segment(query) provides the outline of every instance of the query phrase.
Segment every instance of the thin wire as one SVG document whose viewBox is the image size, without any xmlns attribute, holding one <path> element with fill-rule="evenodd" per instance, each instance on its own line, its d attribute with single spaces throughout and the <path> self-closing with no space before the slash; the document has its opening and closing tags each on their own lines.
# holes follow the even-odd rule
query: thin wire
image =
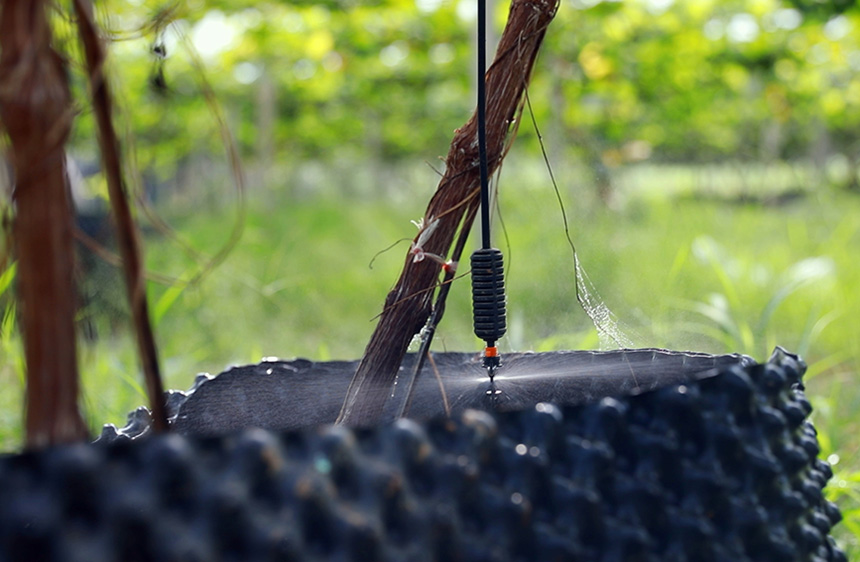
<svg viewBox="0 0 860 562">
<path fill-rule="evenodd" d="M 574 257 L 576 260 L 577 251 L 571 236 L 568 218 L 562 197 L 543 141 L 543 137 L 539 129 L 530 100 L 528 89 L 525 89 L 524 94 L 525 100 L 541 151 L 559 206 L 562 217 L 565 235 Z M 575 288 L 577 300 L 581 300 L 579 283 L 577 281 Z"/>
<path fill-rule="evenodd" d="M 436 368 L 430 353 L 430 349 L 436 329 L 444 313 L 446 301 L 451 284 L 456 278 L 453 270 L 447 270 L 443 281 L 441 285 L 431 314 L 422 332 L 421 345 L 416 357 L 412 372 L 403 380 L 406 387 L 405 398 L 398 408 L 396 417 L 401 418 L 407 415 L 412 401 L 415 385 L 422 371 L 425 359 L 430 359 L 436 373 Z M 463 225 L 472 223 L 474 218 L 475 210 L 469 210 L 463 219 L 458 237 L 451 256 L 452 261 L 459 262 L 470 232 Z M 447 403 L 443 386 L 440 381 L 443 397 Z"/>
<path fill-rule="evenodd" d="M 501 208 L 499 192 L 499 186 L 502 170 L 502 162 L 498 167 L 497 172 L 494 176 L 494 195 L 495 193 L 494 206 L 497 218 L 502 231 L 503 236 L 505 243 L 505 267 L 508 277 L 511 273 L 512 267 L 511 253 L 512 254 L 510 238 Z"/>
<path fill-rule="evenodd" d="M 368 268 L 372 270 L 373 269 L 373 265 L 376 259 L 381 255 L 387 252 L 392 249 L 399 244 L 403 242 L 408 242 L 412 239 L 408 238 L 401 238 L 391 244 L 385 248 L 376 252 L 368 264 Z"/>
<path fill-rule="evenodd" d="M 526 105 L 536 134 L 544 161 L 561 211 L 565 235 L 573 256 L 575 279 L 575 292 L 576 298 L 581 307 L 593 323 L 600 337 L 611 341 L 620 348 L 630 348 L 634 347 L 633 343 L 619 328 L 614 316 L 596 292 L 587 275 L 580 264 L 577 251 L 571 236 L 568 218 L 561 194 L 553 172 L 545 146 L 532 107 L 527 88 L 524 93 Z"/>
</svg>

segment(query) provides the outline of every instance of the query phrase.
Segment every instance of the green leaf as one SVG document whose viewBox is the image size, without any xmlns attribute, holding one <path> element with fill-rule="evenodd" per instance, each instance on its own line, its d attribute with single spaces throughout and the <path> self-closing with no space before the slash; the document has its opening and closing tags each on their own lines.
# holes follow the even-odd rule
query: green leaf
<svg viewBox="0 0 860 562">
<path fill-rule="evenodd" d="M 11 286 L 16 274 L 17 266 L 17 262 L 12 262 L 0 276 L 0 296 L 2 296 Z"/>
<path fill-rule="evenodd" d="M 158 324 L 167 312 L 187 287 L 186 283 L 180 280 L 168 287 L 156 302 L 152 312 L 154 324 Z"/>
</svg>

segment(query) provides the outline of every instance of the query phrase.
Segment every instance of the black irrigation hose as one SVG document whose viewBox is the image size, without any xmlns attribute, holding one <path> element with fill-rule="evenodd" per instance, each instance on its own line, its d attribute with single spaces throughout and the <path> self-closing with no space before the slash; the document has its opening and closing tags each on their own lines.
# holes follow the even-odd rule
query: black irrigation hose
<svg viewBox="0 0 860 562">
<path fill-rule="evenodd" d="M 490 222 L 489 182 L 486 130 L 486 85 L 485 81 L 486 67 L 486 0 L 477 0 L 478 7 L 477 51 L 477 120 L 480 174 L 482 230 L 482 249 L 491 249 Z"/>
<path fill-rule="evenodd" d="M 482 247 L 471 255 L 472 277 L 472 296 L 474 333 L 486 343 L 483 362 L 491 380 L 500 364 L 496 342 L 506 333 L 506 299 L 504 287 L 503 258 L 501 251 L 491 247 L 491 230 L 489 181 L 486 130 L 486 0 L 477 0 L 478 8 L 478 19 L 477 41 L 478 45 L 477 68 L 477 120 L 480 178 Z"/>
<path fill-rule="evenodd" d="M 220 438 L 189 438 L 174 434 L 105 446 L 80 445 L 0 458 L 0 561 L 296 560 L 381 561 L 733 561 L 845 561 L 829 534 L 841 514 L 821 493 L 832 473 L 828 464 L 817 459 L 819 449 L 800 379 L 805 367 L 795 356 L 777 352 L 766 364 L 724 366 L 717 375 L 629 397 L 607 398 L 583 406 L 562 407 L 541 403 L 524 411 L 495 414 L 470 409 L 455 419 L 419 423 L 407 420 L 365 431 L 333 426 L 279 434 L 258 429 Z"/>
</svg>

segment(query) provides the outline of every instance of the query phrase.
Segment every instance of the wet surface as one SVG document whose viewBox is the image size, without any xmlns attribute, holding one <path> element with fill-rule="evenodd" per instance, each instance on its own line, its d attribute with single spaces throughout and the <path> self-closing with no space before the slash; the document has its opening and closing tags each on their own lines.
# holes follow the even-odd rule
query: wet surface
<svg viewBox="0 0 860 562">
<path fill-rule="evenodd" d="M 494 392 L 479 354 L 465 353 L 434 353 L 432 362 L 426 361 L 415 390 L 408 417 L 421 420 L 445 414 L 446 400 L 452 414 L 471 408 L 501 411 L 520 409 L 544 401 L 570 405 L 592 401 L 602 397 L 641 393 L 666 385 L 712 375 L 715 369 L 733 365 L 744 366 L 754 362 L 748 357 L 737 355 L 711 355 L 650 349 L 602 352 L 580 351 L 505 354 L 494 378 Z M 177 409 L 174 425 L 179 432 L 193 434 L 216 434 L 248 427 L 260 427 L 276 430 L 294 429 L 334 422 L 358 361 L 314 362 L 298 359 L 289 361 L 270 361 L 230 369 L 213 378 L 202 380 Z M 402 386 L 397 385 L 385 408 L 387 419 L 392 420 L 399 404 L 405 398 Z M 401 368 L 403 373 L 411 371 L 416 356 L 408 354 Z"/>
</svg>

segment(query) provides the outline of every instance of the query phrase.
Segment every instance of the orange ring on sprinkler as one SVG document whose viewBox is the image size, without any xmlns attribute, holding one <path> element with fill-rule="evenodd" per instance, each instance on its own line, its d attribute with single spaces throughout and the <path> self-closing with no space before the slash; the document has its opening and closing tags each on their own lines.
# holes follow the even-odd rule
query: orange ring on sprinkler
<svg viewBox="0 0 860 562">
<path fill-rule="evenodd" d="M 486 347 L 485 350 L 485 357 L 497 357 L 498 355 L 498 351 L 497 347 Z"/>
</svg>

